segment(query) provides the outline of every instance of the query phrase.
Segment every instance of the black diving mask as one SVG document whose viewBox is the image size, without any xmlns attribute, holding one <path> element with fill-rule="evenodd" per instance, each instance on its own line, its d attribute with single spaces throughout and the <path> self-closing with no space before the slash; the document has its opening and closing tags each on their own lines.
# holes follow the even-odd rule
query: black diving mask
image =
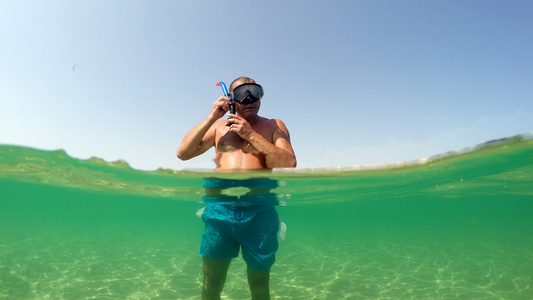
<svg viewBox="0 0 533 300">
<path fill-rule="evenodd" d="M 234 89 L 231 93 L 231 99 L 241 104 L 249 104 L 255 102 L 259 100 L 263 97 L 264 93 L 262 86 L 258 84 L 254 83 L 245 83 L 240 85 Z"/>
</svg>

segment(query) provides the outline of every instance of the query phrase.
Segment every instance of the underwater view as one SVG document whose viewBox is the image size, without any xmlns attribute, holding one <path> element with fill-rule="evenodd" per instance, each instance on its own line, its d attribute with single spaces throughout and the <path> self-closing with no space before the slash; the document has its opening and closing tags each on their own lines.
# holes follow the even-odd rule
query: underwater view
<svg viewBox="0 0 533 300">
<path fill-rule="evenodd" d="M 195 213 L 204 206 L 204 178 L 242 179 L 267 178 L 276 182 L 277 210 L 287 227 L 285 240 L 281 241 L 271 273 L 271 295 L 273 299 L 533 299 L 533 139 L 529 136 L 518 136 L 416 161 L 385 165 L 311 169 L 274 170 L 270 172 L 256 172 L 221 174 L 208 170 L 183 171 L 159 170 L 150 172 L 134 170 L 125 162 L 106 162 L 97 158 L 82 160 L 71 158 L 63 151 L 48 151 L 9 145 L 0 145 L 0 299 L 200 299 L 202 280 L 202 258 L 198 252 L 204 225 Z M 250 299 L 245 264 L 241 256 L 232 261 L 222 299 Z M 228 195 L 243 193 L 242 187 L 227 190 Z"/>
</svg>

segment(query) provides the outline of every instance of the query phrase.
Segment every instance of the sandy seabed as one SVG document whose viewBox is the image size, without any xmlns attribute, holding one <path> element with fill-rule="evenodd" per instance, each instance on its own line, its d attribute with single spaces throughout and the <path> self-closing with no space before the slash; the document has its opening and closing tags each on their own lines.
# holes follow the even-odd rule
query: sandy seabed
<svg viewBox="0 0 533 300">
<path fill-rule="evenodd" d="M 421 238 L 415 241 L 392 237 L 363 239 L 359 241 L 311 237 L 294 237 L 281 243 L 277 261 L 272 269 L 271 292 L 273 299 L 532 299 L 533 248 L 516 246 L 510 243 L 481 243 L 477 241 L 449 241 Z M 50 233 L 37 236 L 11 235 L 0 246 L 0 299 L 200 299 L 201 285 L 201 258 L 197 251 L 199 239 L 184 238 L 166 239 L 155 236 L 112 235 L 97 240 L 92 236 L 66 236 Z M 232 262 L 223 294 L 223 299 L 249 299 L 244 263 L 241 257 Z"/>
</svg>

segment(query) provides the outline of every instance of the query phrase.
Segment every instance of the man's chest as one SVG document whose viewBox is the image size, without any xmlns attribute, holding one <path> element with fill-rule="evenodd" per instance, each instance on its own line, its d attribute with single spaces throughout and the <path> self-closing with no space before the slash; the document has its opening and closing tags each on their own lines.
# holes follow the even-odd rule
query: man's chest
<svg viewBox="0 0 533 300">
<path fill-rule="evenodd" d="M 240 150 L 246 153 L 255 151 L 256 150 L 252 144 L 242 138 L 236 133 L 225 128 L 220 131 L 216 143 L 216 152 L 231 152 Z M 255 131 L 268 141 L 271 142 L 271 134 L 270 134 L 264 130 L 257 130 Z"/>
</svg>

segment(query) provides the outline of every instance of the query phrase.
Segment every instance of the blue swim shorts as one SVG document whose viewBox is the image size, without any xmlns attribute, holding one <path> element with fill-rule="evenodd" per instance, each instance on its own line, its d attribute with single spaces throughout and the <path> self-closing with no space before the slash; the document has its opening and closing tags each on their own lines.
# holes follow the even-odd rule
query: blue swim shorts
<svg viewBox="0 0 533 300">
<path fill-rule="evenodd" d="M 205 224 L 205 228 L 199 253 L 206 257 L 218 259 L 229 259 L 237 257 L 242 247 L 243 258 L 251 269 L 259 271 L 269 270 L 275 261 L 275 254 L 278 248 L 277 234 L 279 227 L 279 218 L 274 205 L 276 199 L 275 194 L 267 193 L 263 194 L 254 194 L 239 196 L 205 196 L 204 199 L 207 204 L 201 216 Z"/>
</svg>

